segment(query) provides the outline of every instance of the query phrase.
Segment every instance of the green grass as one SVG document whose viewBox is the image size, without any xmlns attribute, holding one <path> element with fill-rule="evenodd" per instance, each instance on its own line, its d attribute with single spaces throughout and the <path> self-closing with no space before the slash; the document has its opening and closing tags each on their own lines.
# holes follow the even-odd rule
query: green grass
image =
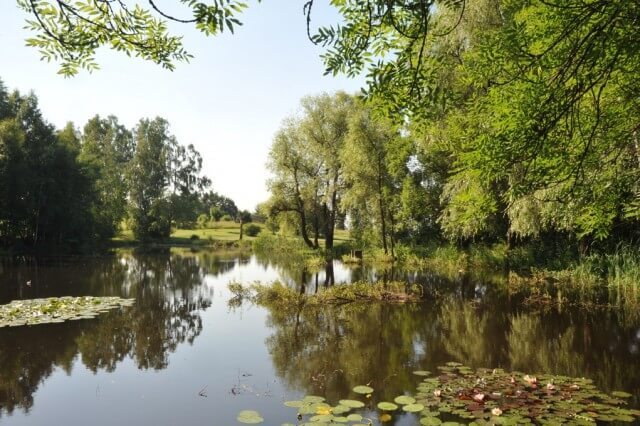
<svg viewBox="0 0 640 426">
<path fill-rule="evenodd" d="M 175 229 L 167 240 L 154 243 L 153 245 L 181 246 L 185 245 L 194 246 L 222 246 L 226 247 L 236 242 L 239 242 L 240 232 L 239 224 L 234 222 L 224 222 L 216 222 L 212 228 L 202 229 Z M 111 240 L 113 244 L 120 246 L 133 246 L 139 243 L 135 238 L 131 230 L 125 230 Z M 243 236 L 243 241 L 251 241 L 256 238 L 249 236 L 245 233 Z M 260 232 L 265 232 L 262 224 L 255 224 L 264 230 Z"/>
<path fill-rule="evenodd" d="M 203 229 L 174 229 L 171 235 L 167 240 L 156 242 L 150 245 L 157 246 L 195 246 L 223 248 L 228 248 L 239 244 L 240 230 L 239 223 L 226 221 L 214 222 L 210 227 Z M 122 230 L 120 234 L 111 239 L 112 245 L 120 247 L 125 246 L 129 247 L 139 245 L 131 230 Z M 350 241 L 349 236 L 349 232 L 345 230 L 335 230 L 334 243 L 337 246 L 346 244 Z M 243 236 L 242 247 L 256 239 L 256 237 L 249 236 L 245 232 Z M 263 230 L 257 236 L 270 234 L 261 223 L 251 223 L 259 227 Z M 300 237 L 292 236 L 284 236 L 283 239 L 297 242 Z M 324 239 L 319 239 L 320 246 L 324 248 Z M 246 223 L 245 228 L 245 229 L 250 223 Z"/>
<path fill-rule="evenodd" d="M 213 228 L 205 229 L 176 229 L 171 235 L 171 239 L 190 239 L 192 235 L 196 235 L 201 240 L 234 241 L 238 241 L 240 236 L 240 227 L 238 223 L 228 222 L 217 222 Z M 242 239 L 250 241 L 256 238 L 248 236 L 245 232 Z M 264 228 L 261 224 L 256 224 L 262 228 L 264 233 Z M 246 228 L 249 224 L 245 224 Z"/>
</svg>

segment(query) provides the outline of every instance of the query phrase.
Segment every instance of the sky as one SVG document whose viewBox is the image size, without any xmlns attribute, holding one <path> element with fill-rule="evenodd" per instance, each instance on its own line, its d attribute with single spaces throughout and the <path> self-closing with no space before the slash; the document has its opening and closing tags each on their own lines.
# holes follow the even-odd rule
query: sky
<svg viewBox="0 0 640 426">
<path fill-rule="evenodd" d="M 233 198 L 240 208 L 252 211 L 258 203 L 267 199 L 268 194 L 265 183 L 269 176 L 266 166 L 269 149 L 274 135 L 286 116 L 296 113 L 301 97 L 340 90 L 356 93 L 363 84 L 363 79 L 323 76 L 322 49 L 312 44 L 306 37 L 306 21 L 302 11 L 303 0 L 265 0 L 260 3 L 249 0 L 250 6 L 240 18 L 244 24 L 232 35 L 228 33 L 209 38 L 187 25 L 172 25 L 172 31 L 184 35 L 184 46 L 196 57 L 189 63 L 179 63 L 173 73 L 155 64 L 102 49 L 97 56 L 101 69 L 91 74 L 85 71 L 72 78 L 59 77 L 57 64 L 41 61 L 37 50 L 25 46 L 24 40 L 31 34 L 23 28 L 27 14 L 17 8 L 15 0 L 2 0 L 0 4 L 0 77 L 8 88 L 37 94 L 43 117 L 60 129 L 70 120 L 80 129 L 94 115 L 116 115 L 125 126 L 133 127 L 140 118 L 161 116 L 170 122 L 172 133 L 182 145 L 193 144 L 203 157 L 203 172 L 213 180 L 212 190 Z M 316 2 L 312 21 L 315 25 L 337 23 L 338 15 L 326 2 Z M 161 0 L 160 5 L 176 4 L 176 0 Z"/>
</svg>

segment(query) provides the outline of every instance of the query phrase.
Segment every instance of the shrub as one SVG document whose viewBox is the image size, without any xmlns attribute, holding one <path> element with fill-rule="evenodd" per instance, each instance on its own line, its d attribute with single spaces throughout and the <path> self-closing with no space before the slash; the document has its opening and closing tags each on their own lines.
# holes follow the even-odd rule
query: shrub
<svg viewBox="0 0 640 426">
<path fill-rule="evenodd" d="M 197 219 L 197 224 L 198 228 L 202 229 L 207 227 L 208 221 L 209 221 L 209 217 L 205 214 L 200 214 Z"/>
<path fill-rule="evenodd" d="M 255 224 L 249 224 L 244 227 L 244 231 L 245 235 L 252 237 L 254 237 L 258 235 L 261 231 L 261 227 Z"/>
</svg>

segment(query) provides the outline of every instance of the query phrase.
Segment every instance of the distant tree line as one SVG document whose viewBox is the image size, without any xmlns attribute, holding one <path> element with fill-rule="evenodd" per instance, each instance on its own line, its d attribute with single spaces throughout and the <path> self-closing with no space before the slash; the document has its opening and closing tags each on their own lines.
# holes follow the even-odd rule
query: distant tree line
<svg viewBox="0 0 640 426">
<path fill-rule="evenodd" d="M 216 220 L 225 216 L 236 221 L 239 216 L 238 208 L 232 200 L 210 190 L 211 182 L 202 172 L 202 157 L 192 145 L 183 146 L 170 134 L 168 121 L 162 118 L 141 119 L 133 129 L 126 129 L 115 116 L 91 118 L 80 131 L 70 122 L 61 130 L 57 130 L 42 117 L 35 94 L 23 95 L 16 91 L 10 93 L 0 80 L 0 247 L 54 245 L 78 246 L 110 238 L 117 234 L 123 224 L 129 227 L 140 241 L 169 237 L 172 226 L 194 227 L 198 216 L 203 214 Z"/>
</svg>

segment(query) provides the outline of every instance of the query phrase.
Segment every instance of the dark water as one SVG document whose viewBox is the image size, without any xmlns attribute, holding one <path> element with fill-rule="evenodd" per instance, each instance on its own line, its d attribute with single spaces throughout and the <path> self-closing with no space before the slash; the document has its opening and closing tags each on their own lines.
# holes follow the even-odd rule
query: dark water
<svg viewBox="0 0 640 426">
<path fill-rule="evenodd" d="M 95 319 L 57 324 L 0 329 L 0 425 L 235 425 L 238 411 L 251 408 L 262 412 L 267 426 L 296 421 L 295 410 L 282 407 L 282 402 L 308 394 L 323 395 L 332 403 L 354 396 L 350 391 L 355 385 L 370 383 L 375 389 L 373 402 L 392 399 L 401 393 L 413 393 L 419 378 L 410 373 L 417 369 L 433 370 L 447 361 L 457 361 L 473 367 L 496 367 L 533 373 L 544 372 L 592 378 L 603 391 L 623 390 L 633 394 L 631 405 L 637 407 L 640 400 L 640 321 L 628 313 L 574 309 L 540 311 L 522 307 L 521 300 L 511 300 L 497 292 L 492 285 L 466 276 L 450 281 L 432 273 L 347 268 L 336 262 L 317 273 L 274 265 L 263 259 L 232 254 L 167 252 L 152 254 L 119 253 L 113 256 L 40 260 L 26 259 L 0 262 L 0 304 L 15 299 L 70 295 L 111 295 L 136 298 L 136 306 L 105 314 Z M 283 313 L 247 304 L 231 303 L 227 283 L 280 280 L 312 292 L 325 285 L 372 278 L 403 279 L 424 284 L 430 297 L 422 304 L 405 306 L 374 304 L 341 306 L 309 311 Z M 386 424 L 415 425 L 417 417 L 404 413 Z"/>
</svg>

